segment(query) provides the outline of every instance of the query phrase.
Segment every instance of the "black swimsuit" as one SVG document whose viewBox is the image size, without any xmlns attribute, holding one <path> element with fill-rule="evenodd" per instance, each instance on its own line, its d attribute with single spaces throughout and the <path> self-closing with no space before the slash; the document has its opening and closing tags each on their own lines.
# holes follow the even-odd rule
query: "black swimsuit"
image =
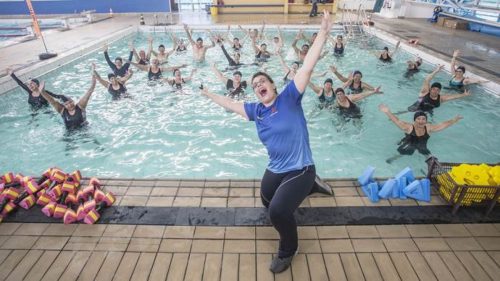
<svg viewBox="0 0 500 281">
<path fill-rule="evenodd" d="M 337 47 L 337 44 L 339 43 L 335 43 L 334 50 L 334 55 L 343 55 L 344 51 L 344 44 L 342 43 L 340 43 L 341 47 Z"/>
<path fill-rule="evenodd" d="M 339 110 L 341 114 L 343 117 L 352 118 L 361 118 L 362 116 L 359 107 L 355 104 L 348 98 L 347 99 L 349 103 L 349 107 L 344 107 L 339 104 L 338 105 Z"/>
<path fill-rule="evenodd" d="M 358 87 L 354 87 L 354 81 L 352 81 L 352 82 L 349 86 L 350 93 L 353 94 L 357 94 L 363 92 L 362 84 L 361 80 Z"/>
<path fill-rule="evenodd" d="M 239 86 L 236 88 L 234 88 L 234 82 L 232 79 L 228 79 L 227 81 L 226 88 L 228 92 L 228 96 L 232 98 L 242 95 L 247 87 L 247 82 L 245 81 L 240 82 Z"/>
<path fill-rule="evenodd" d="M 399 146 L 397 150 L 400 154 L 407 155 L 412 155 L 416 149 L 422 154 L 427 155 L 431 153 L 427 147 L 427 142 L 430 137 L 427 132 L 427 128 L 425 126 L 425 133 L 421 136 L 417 136 L 416 131 L 414 125 L 410 134 L 405 134 L 405 136 L 398 144 Z"/>
<path fill-rule="evenodd" d="M 149 63 L 149 59 L 143 59 L 141 58 L 138 63 L 138 64 L 143 65 L 148 65 Z"/>
<path fill-rule="evenodd" d="M 85 111 L 81 109 L 77 104 L 75 107 L 75 112 L 73 115 L 69 114 L 68 109 L 64 108 L 62 113 L 61 114 L 64 122 L 67 129 L 75 129 L 80 127 L 86 124 L 86 116 Z"/>
<path fill-rule="evenodd" d="M 423 111 L 432 112 L 433 109 L 439 107 L 440 105 L 440 95 L 438 95 L 437 99 L 432 99 L 430 96 L 430 92 L 416 102 L 408 108 L 408 111 L 416 111 L 418 110 Z"/>
<path fill-rule="evenodd" d="M 175 78 L 174 78 L 171 83 L 169 83 L 170 85 L 176 89 L 181 90 L 182 88 L 182 84 L 186 83 L 182 77 L 181 79 L 181 83 L 176 83 Z"/>
<path fill-rule="evenodd" d="M 114 89 L 112 84 L 110 83 L 108 87 L 108 93 L 110 93 L 114 99 L 118 99 L 119 98 L 124 94 L 125 94 L 127 90 L 125 86 L 123 84 L 119 83 L 119 89 Z"/>
<path fill-rule="evenodd" d="M 387 54 L 387 58 L 383 58 L 383 57 L 381 54 L 379 58 L 382 62 L 392 62 L 392 58 L 388 55 Z"/>
<path fill-rule="evenodd" d="M 321 104 L 328 105 L 332 103 L 335 99 L 334 98 L 335 96 L 332 88 L 331 92 L 332 94 L 331 96 L 327 96 L 326 97 L 324 88 L 323 87 L 321 94 L 318 98 Z"/>
<path fill-rule="evenodd" d="M 32 109 L 38 109 L 49 105 L 48 101 L 40 94 L 39 96 L 33 96 L 33 92 L 20 80 L 18 78 L 13 72 L 11 76 L 16 83 L 24 90 L 28 93 L 28 103 L 31 105 Z M 47 90 L 45 90 L 45 92 L 55 98 L 61 99 L 64 96 L 55 94 Z"/>
<path fill-rule="evenodd" d="M 267 62 L 267 61 L 270 57 L 269 52 L 266 51 L 266 52 L 259 51 L 256 55 L 256 57 L 257 61 L 262 62 Z"/>
<path fill-rule="evenodd" d="M 161 69 L 158 69 L 158 72 L 154 73 L 153 71 L 152 73 L 151 66 L 148 71 L 148 79 L 151 80 L 157 80 L 162 78 L 162 74 Z"/>
</svg>

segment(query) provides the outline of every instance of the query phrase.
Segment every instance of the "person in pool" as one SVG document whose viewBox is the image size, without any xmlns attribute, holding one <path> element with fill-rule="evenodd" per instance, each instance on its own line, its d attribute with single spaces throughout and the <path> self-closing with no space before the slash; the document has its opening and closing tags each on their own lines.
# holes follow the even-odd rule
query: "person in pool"
<svg viewBox="0 0 500 281">
<path fill-rule="evenodd" d="M 133 76 L 133 72 L 130 68 L 127 75 L 120 80 L 112 73 L 108 73 L 108 81 L 102 79 L 98 73 L 95 68 L 95 64 L 92 62 L 92 71 L 98 82 L 107 89 L 108 93 L 112 96 L 113 99 L 119 99 L 123 97 L 127 96 L 127 90 L 124 84 Z"/>
<path fill-rule="evenodd" d="M 17 77 L 12 69 L 7 69 L 8 73 L 11 77 L 24 91 L 28 93 L 28 103 L 31 107 L 31 109 L 36 110 L 40 109 L 49 105 L 48 101 L 41 95 L 40 83 L 38 79 L 33 78 L 28 80 L 26 84 L 24 83 Z M 55 94 L 47 90 L 43 89 L 47 94 L 57 99 L 61 99 L 65 96 Z"/>
<path fill-rule="evenodd" d="M 186 51 L 187 51 L 187 47 L 183 39 L 176 39 L 177 43 L 176 53 L 182 53 Z M 174 37 L 175 39 L 175 36 Z"/>
<path fill-rule="evenodd" d="M 421 66 L 423 62 L 421 58 L 417 56 L 417 57 L 414 62 L 413 60 L 408 60 L 407 63 L 407 69 L 404 75 L 405 78 L 410 78 L 414 75 L 419 72 L 419 67 Z"/>
<path fill-rule="evenodd" d="M 261 41 L 266 39 L 264 33 L 265 26 L 265 22 L 264 20 L 260 31 L 260 33 L 258 29 L 250 29 L 246 30 L 241 27 L 241 25 L 238 25 L 239 29 L 246 34 L 246 36 L 251 38 L 254 37 L 258 40 Z"/>
<path fill-rule="evenodd" d="M 164 82 L 165 81 L 175 89 L 178 90 L 182 90 L 183 84 L 184 84 L 192 80 L 194 73 L 198 70 L 195 68 L 193 68 L 189 77 L 183 78 L 181 75 L 181 71 L 178 69 L 174 69 L 173 72 L 174 77 L 170 78 L 163 78 Z"/>
<path fill-rule="evenodd" d="M 244 79 L 242 82 L 242 73 L 239 71 L 235 71 L 233 74 L 233 79 L 228 78 L 221 73 L 217 68 L 215 64 L 212 64 L 211 68 L 218 79 L 225 84 L 227 92 L 227 96 L 231 98 L 240 98 L 244 96 L 248 83 Z"/>
<path fill-rule="evenodd" d="M 267 44 L 263 43 L 259 46 L 257 46 L 256 39 L 256 37 L 251 37 L 252 41 L 252 45 L 255 53 L 255 60 L 258 62 L 267 62 L 267 61 L 271 56 L 272 55 L 267 49 Z"/>
<path fill-rule="evenodd" d="M 134 58 L 136 59 L 136 63 L 143 65 L 147 65 L 151 62 L 150 61 L 152 50 L 152 44 L 153 40 L 151 36 L 149 39 L 148 37 L 148 49 L 147 54 L 144 50 L 140 50 L 138 53 L 134 47 L 133 50 Z"/>
<path fill-rule="evenodd" d="M 403 155 L 412 155 L 416 150 L 420 153 L 428 157 L 431 153 L 427 147 L 427 142 L 431 135 L 429 134 L 440 131 L 456 123 L 464 117 L 458 115 L 453 119 L 434 125 L 428 123 L 426 112 L 420 111 L 415 112 L 414 117 L 414 122 L 410 123 L 400 120 L 395 116 L 385 104 L 379 105 L 379 110 L 387 115 L 392 122 L 405 132 L 405 136 L 399 143 L 398 149 L 399 155 L 394 156 L 386 160 L 387 163 L 391 163 Z"/>
<path fill-rule="evenodd" d="M 488 80 L 474 79 L 465 76 L 465 66 L 459 65 L 461 66 L 456 67 L 456 62 L 458 55 L 459 57 L 460 52 L 459 50 L 455 50 L 450 64 L 450 69 L 452 76 L 451 80 L 449 82 L 449 89 L 458 90 L 463 90 L 465 85 L 484 83 L 488 82 Z"/>
<path fill-rule="evenodd" d="M 357 94 L 353 94 L 346 96 L 343 88 L 337 88 L 335 91 L 335 104 L 338 109 L 341 116 L 345 118 L 361 118 L 362 116 L 360 108 L 354 103 L 374 94 L 382 94 L 379 87 L 378 87 L 371 91 L 366 91 L 363 93 Z"/>
<path fill-rule="evenodd" d="M 69 97 L 63 97 L 64 103 L 61 103 L 55 100 L 54 98 L 43 91 L 44 86 L 44 82 L 40 83 L 41 92 L 42 96 L 47 100 L 62 117 L 65 125 L 68 130 L 72 130 L 80 128 L 87 124 L 86 117 L 86 108 L 88 103 L 95 88 L 96 82 L 96 76 L 92 74 L 92 80 L 91 85 L 89 89 L 81 99 L 76 103 Z"/>
<path fill-rule="evenodd" d="M 334 92 L 333 87 L 333 81 L 330 77 L 324 81 L 324 83 L 323 87 L 320 87 L 316 85 L 311 81 L 309 81 L 309 86 L 316 94 L 319 100 L 320 104 L 320 108 L 330 108 L 333 104 L 335 100 Z"/>
<path fill-rule="evenodd" d="M 173 46 L 171 50 L 167 51 L 166 50 L 164 45 L 162 44 L 161 43 L 158 47 L 158 52 L 152 50 L 152 53 L 159 62 L 161 64 L 159 65 L 168 63 L 168 59 L 170 55 L 171 55 L 176 51 L 177 47 L 177 41 L 171 32 L 170 36 L 173 43 Z"/>
<path fill-rule="evenodd" d="M 278 273 L 287 269 L 298 250 L 298 240 L 297 225 L 294 213 L 305 198 L 314 190 L 316 174 L 309 141 L 309 136 L 301 102 L 312 73 L 332 25 L 329 12 L 324 11 L 321 28 L 315 41 L 304 60 L 303 66 L 299 69 L 293 80 L 278 94 L 276 85 L 273 80 L 267 73 L 258 72 L 253 75 L 251 80 L 253 90 L 259 102 L 235 103 L 231 98 L 209 92 L 207 88 L 203 89 L 202 94 L 217 104 L 240 115 L 246 119 L 255 122 L 257 129 L 258 136 L 267 149 L 270 161 L 262 179 L 261 197 L 263 205 L 268 209 L 271 222 L 280 235 L 278 253 L 271 262 L 270 269 L 273 273 Z"/>
<path fill-rule="evenodd" d="M 205 61 L 205 56 L 208 49 L 211 48 L 215 47 L 215 42 L 211 39 L 212 44 L 210 45 L 203 45 L 203 40 L 201 37 L 197 38 L 196 42 L 193 40 L 190 32 L 187 25 L 185 24 L 184 23 L 184 28 L 187 34 L 189 42 L 191 43 L 193 51 L 193 57 L 195 61 L 201 63 Z"/>
<path fill-rule="evenodd" d="M 300 64 L 299 62 L 295 61 L 292 64 L 290 68 L 285 62 L 282 56 L 279 53 L 278 57 L 279 57 L 282 68 L 285 73 L 283 80 L 285 85 L 294 79 L 295 76 L 299 68 Z"/>
<path fill-rule="evenodd" d="M 371 91 L 375 89 L 374 87 L 366 83 L 361 81 L 363 75 L 360 71 L 356 70 L 349 75 L 348 77 L 344 77 L 341 73 L 339 73 L 336 67 L 332 65 L 331 67 L 330 65 L 330 70 L 335 74 L 338 79 L 344 83 L 347 83 L 343 86 L 348 88 L 349 90 L 349 94 L 354 94 L 361 93 L 365 90 L 367 90 Z"/>
<path fill-rule="evenodd" d="M 275 54 L 277 55 L 280 54 L 284 45 L 284 42 L 282 32 L 280 26 L 278 26 L 278 36 L 273 37 L 274 53 Z"/>
<path fill-rule="evenodd" d="M 149 72 L 148 73 L 148 79 L 149 81 L 160 80 L 162 77 L 162 73 L 166 71 L 172 71 L 176 69 L 186 67 L 187 65 L 185 64 L 177 66 L 164 67 L 160 67 L 160 63 L 158 59 L 156 58 L 155 58 L 151 60 L 151 64 L 149 65 L 142 65 L 137 63 L 131 62 L 131 64 L 141 70 Z"/>
<path fill-rule="evenodd" d="M 228 69 L 236 69 L 243 65 L 245 65 L 239 61 L 241 56 L 239 52 L 235 52 L 232 57 L 229 54 L 224 46 L 223 42 L 220 37 L 217 37 L 216 35 L 216 44 L 220 46 L 221 49 L 229 64 Z"/>
<path fill-rule="evenodd" d="M 342 56 L 344 55 L 345 47 L 347 43 L 343 41 L 343 36 L 339 34 L 339 35 L 336 36 L 336 40 L 334 40 L 332 36 L 329 36 L 329 39 L 333 47 L 333 52 L 334 56 Z"/>
<path fill-rule="evenodd" d="M 308 52 L 310 45 L 308 44 L 303 44 L 300 50 L 297 46 L 298 41 L 302 39 L 305 39 L 305 37 L 303 33 L 303 30 L 300 30 L 299 32 L 292 43 L 292 47 L 297 57 L 297 60 L 302 63 L 304 59 Z"/>
<path fill-rule="evenodd" d="M 441 95 L 441 91 L 442 87 L 441 83 L 437 82 L 431 83 L 432 79 L 437 73 L 443 69 L 443 65 L 438 65 L 436 69 L 426 77 L 424 81 L 419 95 L 419 99 L 412 105 L 408 107 L 408 111 L 423 111 L 432 113 L 433 109 L 440 107 L 441 103 L 465 97 L 472 94 L 467 90 L 464 91 L 463 94 L 455 94 Z"/>
<path fill-rule="evenodd" d="M 393 52 L 390 52 L 388 47 L 386 45 L 383 49 L 381 53 L 377 54 L 377 58 L 378 57 L 380 61 L 388 63 L 392 62 L 392 58 L 396 52 L 399 48 L 400 44 L 400 41 L 398 41 Z"/>
<path fill-rule="evenodd" d="M 228 28 L 225 38 L 228 42 L 232 42 L 231 45 L 232 50 L 236 52 L 241 52 L 241 51 L 243 47 L 243 43 L 246 38 L 246 37 L 242 40 L 241 40 L 233 35 L 230 30 L 231 26 L 229 25 L 228 24 Z M 231 35 L 232 39 L 230 37 Z"/>
<path fill-rule="evenodd" d="M 127 73 L 129 66 L 130 68 L 130 63 L 128 62 L 124 64 L 123 63 L 123 59 L 120 57 L 116 57 L 114 63 L 110 60 L 108 53 L 108 44 L 105 44 L 103 48 L 105 59 L 109 66 L 112 70 L 115 75 L 120 79 L 128 74 Z M 130 52 L 128 59 L 128 61 L 131 61 L 133 56 L 133 48 L 132 44 L 129 44 Z"/>
</svg>

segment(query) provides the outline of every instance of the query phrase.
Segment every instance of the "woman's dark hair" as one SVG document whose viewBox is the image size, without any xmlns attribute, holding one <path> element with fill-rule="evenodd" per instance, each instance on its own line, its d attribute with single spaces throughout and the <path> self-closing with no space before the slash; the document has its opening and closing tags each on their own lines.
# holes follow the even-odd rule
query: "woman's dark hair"
<svg viewBox="0 0 500 281">
<path fill-rule="evenodd" d="M 338 87 L 335 91 L 335 95 L 336 94 L 339 92 L 341 92 L 345 94 L 345 93 L 344 89 L 339 87 L 339 89 Z"/>
<path fill-rule="evenodd" d="M 117 76 L 113 73 L 110 73 L 107 75 L 108 79 L 112 79 L 110 78 L 115 77 Z"/>
<path fill-rule="evenodd" d="M 175 72 L 177 71 L 181 71 L 177 68 L 173 70 L 173 74 L 175 77 Z"/>
<path fill-rule="evenodd" d="M 121 57 L 117 57 L 116 56 L 115 61 L 119 60 L 120 62 L 124 62 L 123 61 Z"/>
</svg>

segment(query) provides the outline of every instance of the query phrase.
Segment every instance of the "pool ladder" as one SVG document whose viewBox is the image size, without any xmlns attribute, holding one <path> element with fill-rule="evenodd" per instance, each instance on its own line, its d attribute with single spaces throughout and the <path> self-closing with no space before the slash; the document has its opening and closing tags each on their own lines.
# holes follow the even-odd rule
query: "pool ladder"
<svg viewBox="0 0 500 281">
<path fill-rule="evenodd" d="M 343 26 L 343 30 L 346 35 L 351 38 L 357 36 L 363 38 L 367 36 L 367 34 L 364 29 L 365 23 L 368 24 L 369 18 L 366 12 L 363 8 L 363 3 L 367 0 L 364 0 L 359 3 L 358 9 L 351 9 L 347 7 L 345 3 L 344 3 L 342 11 L 341 24 Z"/>
</svg>

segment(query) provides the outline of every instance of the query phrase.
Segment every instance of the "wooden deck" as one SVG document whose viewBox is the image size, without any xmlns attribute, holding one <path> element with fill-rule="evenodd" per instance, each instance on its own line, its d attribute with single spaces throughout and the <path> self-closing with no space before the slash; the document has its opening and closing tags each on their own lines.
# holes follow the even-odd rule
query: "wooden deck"
<svg viewBox="0 0 500 281">
<path fill-rule="evenodd" d="M 293 261 L 291 269 L 279 275 L 274 275 L 267 269 L 278 244 L 276 233 L 271 227 L 201 227 L 179 226 L 109 225 L 78 225 L 5 223 L 0 225 L 0 280 L 208 280 L 428 280 L 497 280 L 500 275 L 500 224 L 474 224 L 362 226 L 313 226 L 300 228 L 300 251 Z"/>
</svg>

